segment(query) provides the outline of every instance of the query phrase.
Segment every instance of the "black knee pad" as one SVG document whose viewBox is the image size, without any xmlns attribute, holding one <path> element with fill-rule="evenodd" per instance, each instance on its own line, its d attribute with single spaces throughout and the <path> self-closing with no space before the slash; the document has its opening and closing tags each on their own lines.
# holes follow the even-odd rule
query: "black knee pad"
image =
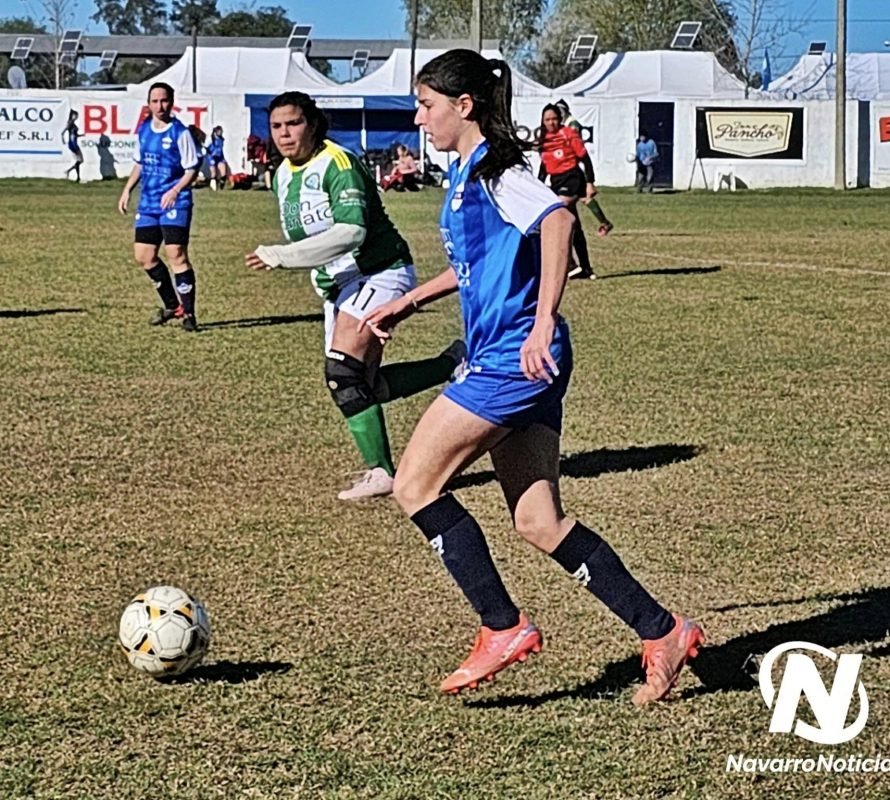
<svg viewBox="0 0 890 800">
<path fill-rule="evenodd" d="M 325 378 L 335 404 L 347 418 L 358 414 L 378 403 L 367 381 L 367 367 L 363 362 L 347 354 L 332 350 L 325 360 Z"/>
</svg>

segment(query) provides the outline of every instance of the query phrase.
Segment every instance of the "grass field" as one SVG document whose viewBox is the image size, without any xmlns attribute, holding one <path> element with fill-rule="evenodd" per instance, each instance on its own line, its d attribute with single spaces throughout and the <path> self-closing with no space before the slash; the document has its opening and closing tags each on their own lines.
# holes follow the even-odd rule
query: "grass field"
<svg viewBox="0 0 890 800">
<path fill-rule="evenodd" d="M 593 217 L 583 211 L 599 281 L 570 284 L 563 306 L 575 340 L 576 370 L 567 403 L 563 492 L 567 509 L 600 530 L 662 601 L 701 620 L 712 643 L 680 683 L 679 701 L 637 711 L 629 701 L 640 675 L 638 643 L 627 630 L 555 566 L 513 535 L 487 461 L 461 479 L 458 495 L 484 525 L 508 586 L 549 638 L 543 655 L 476 694 L 461 699 L 438 697 L 437 682 L 465 656 L 477 623 L 437 559 L 391 500 L 344 506 L 334 496 L 359 464 L 322 379 L 320 304 L 303 274 L 248 273 L 241 257 L 258 243 L 277 239 L 277 212 L 268 193 L 198 194 L 192 249 L 199 276 L 200 334 L 147 327 L 154 290 L 131 261 L 131 223 L 113 211 L 120 185 L 0 181 L 0 728 L 0 798 L 400 798 L 889 798 L 890 774 L 726 774 L 726 757 L 890 756 L 890 500 L 890 241 L 887 193 L 793 192 L 640 196 L 606 189 L 601 200 L 617 226 L 608 240 L 595 240 Z M 792 639 L 865 655 L 860 676 L 871 700 L 869 724 L 854 741 L 831 748 L 768 732 L 770 718 L 747 660 Z M 131 671 L 115 644 L 118 615 L 130 598 L 149 584 L 180 584 L 206 602 L 215 628 L 211 652 L 189 681 L 162 686 Z M 436 221 L 441 192 L 385 198 L 425 277 L 443 268 Z M 391 347 L 393 361 L 435 353 L 461 331 L 454 298 L 407 322 Z M 388 408 L 393 447 L 400 452 L 432 392 Z"/>
</svg>

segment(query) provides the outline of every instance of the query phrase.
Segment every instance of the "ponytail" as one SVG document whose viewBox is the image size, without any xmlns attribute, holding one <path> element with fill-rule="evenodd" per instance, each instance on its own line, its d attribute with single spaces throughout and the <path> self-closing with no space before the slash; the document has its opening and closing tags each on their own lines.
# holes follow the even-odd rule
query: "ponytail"
<svg viewBox="0 0 890 800">
<path fill-rule="evenodd" d="M 488 144 L 488 151 L 471 171 L 470 180 L 489 180 L 497 178 L 512 167 L 526 163 L 524 152 L 530 147 L 518 137 L 512 121 L 512 77 L 510 67 L 501 59 L 485 59 L 473 50 L 458 49 L 449 51 L 431 60 L 418 73 L 417 82 L 451 98 L 457 98 L 466 93 L 473 99 L 472 120 L 476 121 Z"/>
</svg>

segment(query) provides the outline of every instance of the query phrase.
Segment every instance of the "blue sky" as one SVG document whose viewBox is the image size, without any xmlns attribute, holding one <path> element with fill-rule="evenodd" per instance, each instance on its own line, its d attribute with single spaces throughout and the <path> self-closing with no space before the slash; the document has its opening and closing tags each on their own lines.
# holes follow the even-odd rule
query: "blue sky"
<svg viewBox="0 0 890 800">
<path fill-rule="evenodd" d="M 327 38 L 405 38 L 404 13 L 401 0 L 325 0 L 323 4 L 304 0 L 298 3 L 287 0 L 260 0 L 254 3 L 225 0 L 219 0 L 220 9 L 269 5 L 283 5 L 297 21 L 315 24 L 315 36 Z M 836 0 L 775 0 L 785 6 L 793 16 L 809 16 L 810 20 L 803 35 L 788 37 L 779 48 L 770 52 L 774 72 L 790 65 L 805 48 L 809 40 L 827 40 L 832 50 L 834 41 Z M 890 51 L 882 43 L 890 38 L 890 0 L 847 0 L 849 23 L 848 31 L 849 49 L 853 51 Z M 28 15 L 37 18 L 46 17 L 37 0 L 0 0 L 0 17 Z M 105 29 L 88 19 L 95 9 L 92 0 L 70 0 L 74 13 L 72 22 L 90 32 L 102 33 Z"/>
</svg>

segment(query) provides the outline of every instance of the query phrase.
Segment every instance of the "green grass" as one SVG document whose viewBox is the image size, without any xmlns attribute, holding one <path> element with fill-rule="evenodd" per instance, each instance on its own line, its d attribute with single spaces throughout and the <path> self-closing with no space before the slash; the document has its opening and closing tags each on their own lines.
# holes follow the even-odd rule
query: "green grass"
<svg viewBox="0 0 890 800">
<path fill-rule="evenodd" d="M 575 341 L 576 367 L 566 413 L 564 499 L 568 510 L 601 530 L 640 578 L 666 603 L 702 621 L 713 645 L 681 681 L 680 701 L 639 712 L 629 702 L 639 671 L 635 638 L 551 563 L 513 536 L 488 462 L 477 465 L 458 495 L 482 522 L 509 587 L 549 637 L 543 656 L 465 700 L 438 697 L 436 683 L 466 655 L 475 620 L 423 539 L 390 500 L 347 507 L 334 498 L 358 460 L 322 380 L 320 303 L 302 274 L 248 272 L 241 258 L 259 242 L 277 239 L 277 213 L 269 193 L 199 193 L 193 239 L 203 334 L 147 327 L 154 291 L 131 260 L 131 225 L 114 211 L 119 185 L 6 180 L 0 184 L 0 672 L 0 798 L 76 798 L 620 798 L 889 797 L 890 775 L 726 775 L 726 756 L 875 755 L 890 742 L 890 570 L 887 565 L 890 469 L 890 280 L 887 193 L 817 191 L 639 196 L 607 189 L 600 199 L 617 226 L 605 241 L 595 239 L 593 217 L 582 210 L 599 281 L 570 284 L 563 304 Z M 872 705 L 868 727 L 850 744 L 827 749 L 768 732 L 769 713 L 741 664 L 793 638 L 866 654 L 861 675 Z M 190 682 L 162 686 L 131 671 L 115 646 L 118 614 L 136 592 L 160 581 L 181 585 L 205 600 L 215 626 L 211 654 Z M 385 198 L 425 277 L 443 268 L 436 221 L 441 192 Z M 393 361 L 435 353 L 461 331 L 454 298 L 407 322 L 391 346 Z M 400 452 L 432 392 L 388 407 L 393 445 Z"/>
</svg>

